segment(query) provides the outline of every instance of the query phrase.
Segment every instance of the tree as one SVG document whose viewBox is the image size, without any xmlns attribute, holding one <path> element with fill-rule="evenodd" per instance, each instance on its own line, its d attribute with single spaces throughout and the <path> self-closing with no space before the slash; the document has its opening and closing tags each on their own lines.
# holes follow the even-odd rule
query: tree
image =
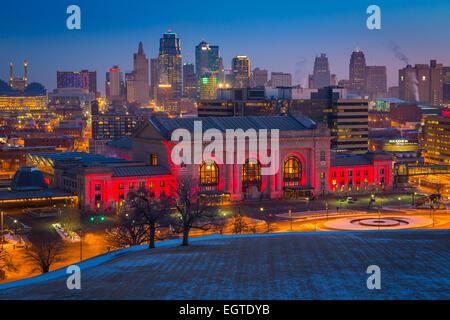
<svg viewBox="0 0 450 320">
<path fill-rule="evenodd" d="M 47 273 L 52 265 L 59 260 L 59 258 L 63 250 L 64 246 L 61 240 L 53 240 L 46 238 L 34 242 L 31 247 L 26 250 L 25 253 L 37 266 L 42 273 Z"/>
<path fill-rule="evenodd" d="M 233 217 L 232 225 L 233 227 L 233 233 L 236 234 L 241 234 L 248 229 L 248 225 L 244 218 L 238 213 L 235 213 Z"/>
<path fill-rule="evenodd" d="M 198 186 L 198 182 L 188 178 L 181 178 L 175 191 L 176 197 L 175 206 L 178 214 L 174 220 L 174 226 L 178 232 L 183 232 L 183 239 L 182 246 L 188 246 L 189 242 L 189 233 L 192 228 L 195 228 L 203 230 L 208 230 L 213 224 L 213 220 L 217 217 L 218 211 L 213 197 L 209 197 L 201 196 L 197 190 Z"/>
<path fill-rule="evenodd" d="M 130 210 L 124 205 L 124 209 L 122 209 L 118 216 L 118 222 L 115 228 L 107 231 L 105 236 L 105 240 L 108 245 L 114 248 L 121 248 L 125 247 L 130 246 L 140 245 L 148 241 L 148 226 L 140 213 L 136 211 Z"/>
<path fill-rule="evenodd" d="M 155 247 L 155 237 L 156 231 L 159 226 L 158 223 L 164 220 L 171 212 L 171 207 L 172 199 L 168 197 L 162 196 L 157 200 L 152 200 L 147 197 L 148 192 L 142 188 L 138 193 L 138 194 L 131 192 L 127 195 L 127 207 L 129 211 L 133 216 L 138 217 L 144 221 L 141 221 L 149 227 L 147 229 L 148 233 L 149 249 Z"/>
<path fill-rule="evenodd" d="M 64 208 L 61 212 L 59 218 L 59 220 L 61 224 L 71 237 L 75 230 L 76 230 L 80 228 L 80 214 L 78 210 L 73 208 Z"/>
<path fill-rule="evenodd" d="M 14 264 L 13 265 L 12 256 L 4 249 L 0 249 L 0 280 L 2 280 L 6 279 L 6 271 L 13 271 L 17 270 Z"/>
<path fill-rule="evenodd" d="M 264 220 L 266 224 L 267 228 L 267 232 L 270 233 L 273 229 L 272 224 L 275 222 L 276 218 L 272 213 L 268 213 L 264 212 L 261 216 L 262 220 Z"/>
<path fill-rule="evenodd" d="M 447 185 L 442 183 L 438 183 L 436 184 L 435 185 L 435 189 L 437 194 L 441 194 L 442 189 Z"/>
</svg>

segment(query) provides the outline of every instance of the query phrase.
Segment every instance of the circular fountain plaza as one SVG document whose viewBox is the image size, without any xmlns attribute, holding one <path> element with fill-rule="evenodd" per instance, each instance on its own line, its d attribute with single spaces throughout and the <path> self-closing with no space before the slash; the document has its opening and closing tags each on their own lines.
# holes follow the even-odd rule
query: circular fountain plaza
<svg viewBox="0 0 450 320">
<path fill-rule="evenodd" d="M 324 227 L 335 230 L 370 230 L 387 229 L 391 230 L 398 229 L 409 229 L 425 227 L 433 223 L 432 219 L 417 216 L 413 217 L 380 217 L 377 215 L 372 216 L 358 217 L 352 217 L 337 219 L 324 223 Z"/>
</svg>

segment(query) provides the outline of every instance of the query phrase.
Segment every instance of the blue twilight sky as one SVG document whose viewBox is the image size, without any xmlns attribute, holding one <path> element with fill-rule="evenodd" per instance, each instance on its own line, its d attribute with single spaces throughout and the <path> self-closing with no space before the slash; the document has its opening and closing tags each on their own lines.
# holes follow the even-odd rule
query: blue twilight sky
<svg viewBox="0 0 450 320">
<path fill-rule="evenodd" d="M 292 73 L 295 83 L 306 84 L 307 75 L 312 72 L 314 58 L 322 52 L 328 53 L 332 73 L 336 73 L 339 79 L 347 79 L 350 54 L 357 47 L 364 51 L 368 65 L 388 65 L 388 85 L 396 85 L 398 69 L 405 65 L 393 53 L 392 47 L 396 45 L 408 57 L 409 63 L 429 63 L 430 58 L 450 66 L 450 0 L 369 0 L 313 1 L 233 0 L 221 1 L 187 0 L 183 1 L 123 0 L 84 0 L 22 1 L 2 0 L 0 15 L 0 80 L 9 80 L 9 60 L 15 63 L 15 76 L 23 75 L 22 61 L 29 60 L 29 80 L 43 83 L 50 90 L 56 87 L 56 71 L 89 69 L 97 71 L 99 91 L 104 92 L 105 71 L 114 64 L 118 64 L 124 72 L 132 70 L 132 54 L 137 51 L 138 42 L 142 40 L 147 57 L 156 57 L 158 53 L 159 37 L 170 28 L 180 36 L 182 48 L 183 62 L 194 60 L 194 48 L 203 38 L 211 44 L 219 45 L 226 69 L 230 67 L 231 58 L 235 55 L 248 55 L 251 60 L 251 66 Z M 75 3 L 81 7 L 81 30 L 71 31 L 66 28 L 66 7 Z M 368 30 L 366 26 L 366 7 L 376 3 L 381 9 L 381 30 Z"/>
</svg>

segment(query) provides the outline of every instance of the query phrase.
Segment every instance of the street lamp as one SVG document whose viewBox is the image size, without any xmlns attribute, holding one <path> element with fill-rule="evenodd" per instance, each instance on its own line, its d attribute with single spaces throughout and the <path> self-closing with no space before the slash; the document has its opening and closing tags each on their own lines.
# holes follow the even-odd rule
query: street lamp
<svg viewBox="0 0 450 320">
<path fill-rule="evenodd" d="M 18 222 L 15 218 L 14 223 L 14 233 L 16 236 L 17 232 L 17 222 Z"/>
<path fill-rule="evenodd" d="M 77 230 L 78 232 L 78 234 L 80 238 L 80 263 L 82 260 L 82 243 L 83 231 L 81 228 Z"/>
<path fill-rule="evenodd" d="M 3 251 L 4 235 L 4 230 L 3 215 L 4 215 L 3 210 L 0 210 L 1 216 L 1 239 L 2 249 Z"/>
</svg>

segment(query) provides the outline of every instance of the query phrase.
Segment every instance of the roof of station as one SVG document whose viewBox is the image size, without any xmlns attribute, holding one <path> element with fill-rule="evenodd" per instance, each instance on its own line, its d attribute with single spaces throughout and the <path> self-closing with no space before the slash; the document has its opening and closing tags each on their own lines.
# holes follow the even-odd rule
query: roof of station
<svg viewBox="0 0 450 320">
<path fill-rule="evenodd" d="M 183 128 L 189 130 L 190 132 L 194 132 L 194 122 L 201 122 L 203 132 L 209 129 L 216 129 L 222 132 L 226 132 L 227 128 L 232 130 L 241 129 L 245 131 L 249 129 L 253 129 L 257 130 L 264 129 L 270 130 L 275 129 L 282 131 L 288 131 L 311 130 L 316 127 L 316 123 L 307 117 L 301 116 L 295 116 L 289 115 L 287 116 L 258 116 L 236 117 L 209 117 L 171 118 L 151 117 L 149 121 L 162 135 L 169 139 L 170 139 L 171 133 L 176 129 Z"/>
</svg>

